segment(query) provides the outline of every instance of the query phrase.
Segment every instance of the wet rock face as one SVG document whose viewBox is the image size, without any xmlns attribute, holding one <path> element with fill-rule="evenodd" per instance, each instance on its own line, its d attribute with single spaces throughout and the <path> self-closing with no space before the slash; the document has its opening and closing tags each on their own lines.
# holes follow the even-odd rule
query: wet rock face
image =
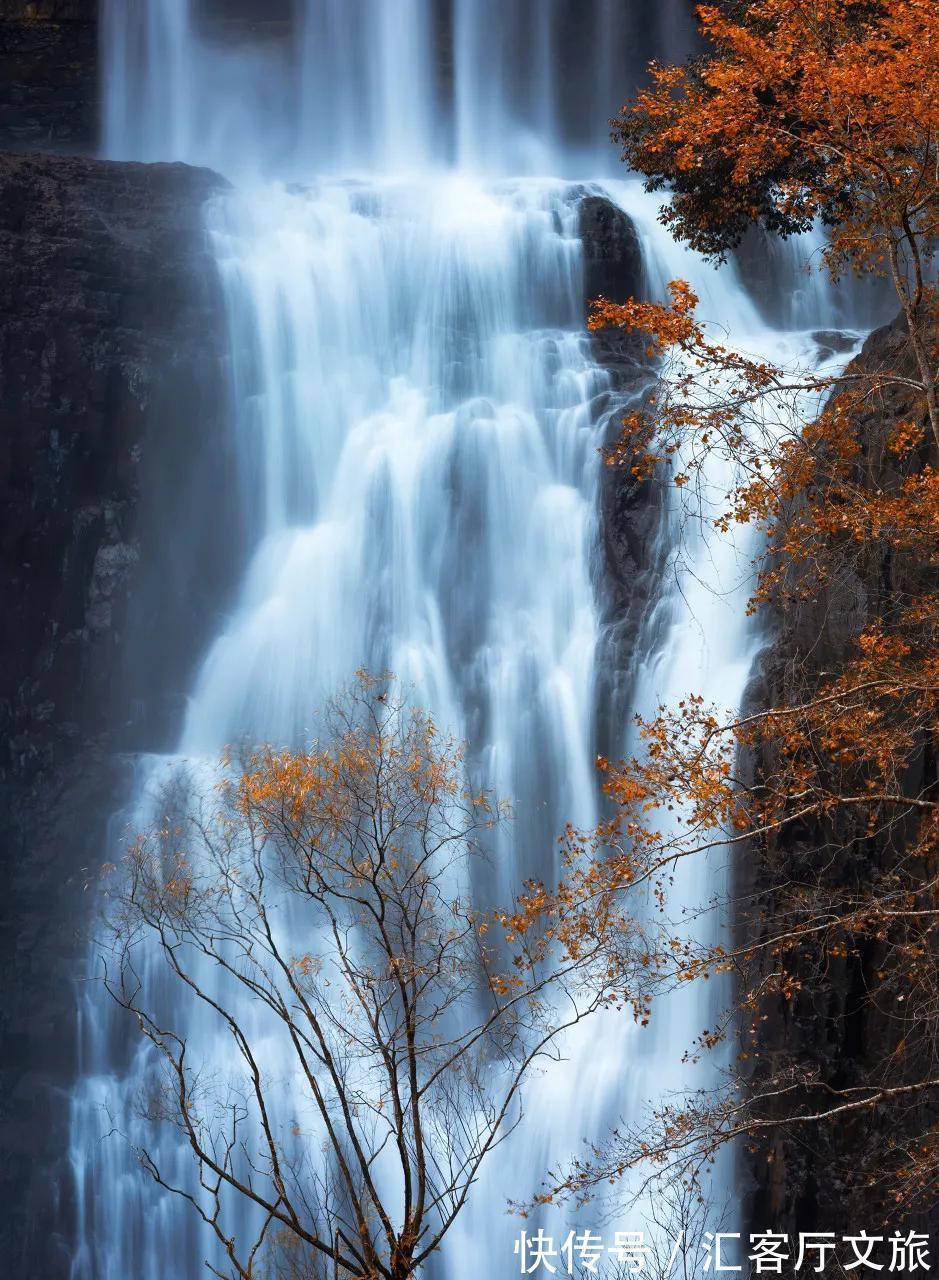
<svg viewBox="0 0 939 1280">
<path fill-rule="evenodd" d="M 601 533 L 604 555 L 607 620 L 610 625 L 604 680 L 610 685 L 600 690 L 600 698 L 613 707 L 612 717 L 626 713 L 630 669 L 639 629 L 658 588 L 661 569 L 658 539 L 662 510 L 661 484 L 655 479 L 636 480 L 629 464 L 604 467 L 601 476 Z M 616 302 L 645 296 L 647 288 L 640 240 L 629 215 L 604 197 L 586 194 L 579 200 L 579 228 L 583 244 L 585 308 L 600 295 Z M 642 336 L 611 327 L 590 333 L 593 356 L 611 375 L 612 392 L 596 411 L 609 414 L 607 442 L 611 443 L 618 435 L 624 404 L 642 399 L 651 389 L 655 379 Z"/>
<path fill-rule="evenodd" d="M 49 156 L 0 157 L 0 403 L 5 425 L 0 442 L 0 476 L 6 504 L 0 523 L 0 588 L 7 603 L 4 663 L 0 675 L 0 705 L 12 730 L 13 751 L 0 768 L 42 767 L 41 748 L 29 738 L 28 719 L 37 694 L 56 703 L 59 721 L 83 718 L 97 728 L 107 724 L 107 687 L 115 676 L 128 587 L 140 558 L 138 497 L 141 476 L 153 465 L 157 431 L 161 454 L 168 445 L 182 470 L 212 436 L 211 421 L 218 421 L 224 400 L 220 373 L 221 341 L 214 277 L 202 227 L 202 205 L 223 183 L 212 174 L 179 166 L 137 166 Z M 169 499 L 174 508 L 189 483 L 183 470 Z M 93 650 L 102 644 L 110 650 L 102 662 Z"/>
<path fill-rule="evenodd" d="M 126 800 L 127 772 L 120 750 L 163 745 L 173 734 L 176 713 L 216 605 L 202 583 L 225 583 L 226 546 L 234 541 L 224 495 L 233 488 L 228 444 L 221 309 L 202 225 L 203 203 L 223 184 L 214 175 L 180 166 L 121 165 L 67 157 L 0 155 L 0 600 L 0 1040 L 0 1250 L 11 1275 L 67 1276 L 69 1179 L 63 1172 L 67 1086 L 74 1071 L 76 982 L 83 963 L 87 882 L 106 858 L 105 827 L 109 815 Z M 127 697 L 132 685 L 143 693 L 136 706 Z M 217 495 L 209 516 L 205 492 Z"/>
<path fill-rule="evenodd" d="M 628 214 L 603 196 L 585 195 L 579 200 L 579 230 L 583 247 L 585 309 L 589 309 L 590 303 L 601 296 L 613 302 L 624 302 L 632 297 L 645 297 L 647 290 L 642 249 L 634 224 Z M 607 327 L 590 335 L 595 359 L 611 373 L 616 390 L 630 389 L 649 376 L 649 365 L 642 336 Z"/>
<path fill-rule="evenodd" d="M 580 200 L 580 233 L 584 248 L 585 292 L 588 300 L 601 296 L 620 302 L 642 293 L 644 273 L 641 244 L 634 226 L 628 215 L 604 197 L 589 195 Z"/>
</svg>

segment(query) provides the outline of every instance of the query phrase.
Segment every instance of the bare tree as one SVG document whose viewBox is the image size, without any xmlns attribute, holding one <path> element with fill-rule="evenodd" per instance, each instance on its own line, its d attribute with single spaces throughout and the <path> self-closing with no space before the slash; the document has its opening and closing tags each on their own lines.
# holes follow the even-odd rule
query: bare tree
<svg viewBox="0 0 939 1280">
<path fill-rule="evenodd" d="M 617 914 L 613 896 L 527 884 L 510 910 L 483 915 L 469 901 L 470 860 L 484 856 L 485 835 L 507 815 L 466 783 L 462 750 L 386 681 L 363 677 L 327 710 L 324 738 L 302 751 L 254 750 L 223 769 L 224 782 L 205 793 L 190 785 L 180 817 L 139 838 L 127 856 L 113 896 L 105 984 L 154 1046 L 157 1069 L 146 1112 L 159 1125 L 172 1126 L 191 1153 L 196 1175 L 190 1185 L 165 1173 L 156 1144 L 137 1153 L 154 1181 L 191 1204 L 220 1242 L 211 1273 L 246 1280 L 266 1275 L 285 1280 L 326 1276 L 405 1280 L 438 1248 L 465 1203 L 483 1162 L 517 1127 L 523 1115 L 522 1084 L 535 1065 L 559 1054 L 559 1036 L 583 1018 L 614 1000 L 642 1008 L 647 968 L 632 958 L 650 945 Z M 205 1037 L 221 1033 L 229 1046 L 228 1066 L 212 1068 Z"/>
</svg>

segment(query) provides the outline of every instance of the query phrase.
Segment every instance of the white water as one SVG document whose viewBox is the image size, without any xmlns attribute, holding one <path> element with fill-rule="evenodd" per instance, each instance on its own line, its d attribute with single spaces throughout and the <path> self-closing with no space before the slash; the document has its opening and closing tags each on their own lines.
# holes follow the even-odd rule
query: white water
<svg viewBox="0 0 939 1280">
<path fill-rule="evenodd" d="M 184 0 L 107 0 L 105 142 L 111 155 L 212 163 L 238 182 L 234 193 L 212 203 L 206 220 L 227 303 L 245 523 L 255 543 L 236 607 L 205 656 L 182 731 L 178 756 L 210 761 L 238 733 L 296 741 L 318 703 L 360 665 L 392 668 L 444 724 L 470 740 L 476 769 L 498 794 L 512 798 L 518 815 L 482 895 L 500 895 L 530 874 L 551 878 L 556 836 L 568 820 L 589 825 L 598 805 L 594 761 L 608 722 L 625 727 L 630 707 L 596 705 L 608 627 L 598 531 L 600 444 L 620 404 L 582 334 L 583 292 L 575 190 L 556 173 L 589 178 L 611 166 L 601 144 L 631 41 L 659 7 L 593 0 L 577 12 L 556 0 L 455 0 L 451 86 L 444 92 L 435 69 L 441 7 L 422 0 L 305 0 L 291 41 L 222 49 Z M 532 1083 L 525 1126 L 488 1166 L 437 1267 L 453 1280 L 517 1273 L 505 1200 L 532 1194 L 545 1170 L 639 1105 L 687 1082 L 678 1059 L 703 1024 L 696 994 L 669 1001 L 647 1032 L 609 1015 L 567 1044 L 567 1061 Z M 120 1139 L 100 1140 L 115 1125 L 143 1143 L 151 1137 L 133 1110 L 148 1058 L 117 1049 L 127 1030 L 102 998 L 90 993 L 83 1006 L 83 1079 L 74 1099 L 72 1152 L 81 1221 L 72 1280 L 194 1280 L 210 1247 L 185 1209 L 151 1185 Z M 738 702 L 756 644 L 742 609 L 751 548 L 745 536 L 685 543 L 686 563 L 644 624 L 637 699 L 642 710 L 693 689 L 726 706 Z M 644 241 L 646 276 L 654 292 L 679 275 L 697 287 L 705 317 L 729 328 L 736 345 L 773 356 L 800 349 L 808 338 L 767 330 L 730 268 L 714 273 L 670 241 L 655 220 L 656 205 L 634 182 L 608 181 L 603 189 L 633 217 Z M 174 761 L 148 760 L 127 820 L 139 826 Z M 719 889 L 721 868 L 701 865 L 686 870 L 679 896 L 699 904 Z M 184 1179 L 189 1157 L 162 1139 L 160 1162 Z M 173 1015 L 214 1052 L 212 1035 L 182 1006 Z M 566 81 L 590 87 L 588 112 L 572 111 Z M 799 323 L 824 324 L 824 294 Z M 581 61 L 564 58 L 574 31 Z M 557 1238 L 567 1231 L 557 1214 L 548 1225 Z M 675 521 L 664 520 L 662 538 L 675 539 Z"/>
</svg>

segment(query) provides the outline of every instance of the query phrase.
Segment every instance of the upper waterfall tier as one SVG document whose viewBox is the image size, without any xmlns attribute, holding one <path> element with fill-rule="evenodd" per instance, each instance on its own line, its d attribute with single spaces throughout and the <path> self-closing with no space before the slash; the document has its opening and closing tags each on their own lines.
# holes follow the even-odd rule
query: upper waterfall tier
<svg viewBox="0 0 939 1280">
<path fill-rule="evenodd" d="M 210 0 L 152 0 L 146 6 L 103 0 L 102 37 L 106 107 L 103 135 L 104 154 L 117 159 L 180 160 L 209 165 L 228 174 L 247 171 L 302 177 L 312 172 L 412 172 L 446 164 L 488 173 L 599 173 L 617 163 L 607 125 L 653 55 L 681 57 L 691 47 L 693 24 L 684 0 L 408 0 L 292 0 L 291 16 L 248 28 L 243 20 L 222 22 Z"/>
</svg>

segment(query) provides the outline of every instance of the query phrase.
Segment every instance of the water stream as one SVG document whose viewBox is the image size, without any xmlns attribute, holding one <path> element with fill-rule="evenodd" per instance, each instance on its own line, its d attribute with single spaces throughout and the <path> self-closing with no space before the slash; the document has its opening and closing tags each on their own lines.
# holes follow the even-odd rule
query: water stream
<svg viewBox="0 0 939 1280">
<path fill-rule="evenodd" d="M 692 280 L 706 317 L 728 328 L 736 345 L 772 356 L 811 349 L 810 329 L 831 323 L 827 291 L 805 291 L 791 333 L 768 328 L 730 266 L 716 272 L 673 244 L 656 221 L 656 202 L 617 170 L 605 123 L 648 55 L 672 55 L 686 6 L 619 0 L 452 0 L 297 0 L 291 30 L 231 42 L 188 0 L 104 0 L 105 148 L 115 158 L 186 160 L 219 168 L 236 186 L 206 209 L 206 225 L 225 296 L 245 528 L 253 548 L 235 607 L 204 656 L 174 757 L 141 759 L 139 787 L 119 825 L 141 823 L 178 758 L 209 761 L 240 733 L 288 743 L 302 737 L 314 708 L 359 666 L 393 669 L 437 718 L 470 742 L 475 769 L 518 813 L 483 893 L 498 894 L 530 874 L 551 878 L 556 836 L 568 821 L 589 825 L 598 810 L 594 759 L 616 725 L 620 750 L 632 706 L 607 704 L 598 690 L 632 686 L 605 679 L 610 623 L 599 535 L 600 444 L 623 403 L 583 333 L 583 258 L 576 205 L 585 188 L 603 193 L 632 216 L 643 243 L 647 287 L 656 294 L 675 276 Z M 530 1195 L 546 1168 L 646 1099 L 682 1085 L 681 1052 L 701 1028 L 694 995 L 671 1002 L 647 1032 L 609 1015 L 566 1045 L 566 1061 L 533 1082 L 525 1125 L 487 1169 L 435 1269 L 452 1280 L 517 1273 L 511 1245 L 520 1225 L 504 1217 L 505 1198 Z M 72 1280 L 196 1280 L 209 1245 L 189 1213 L 150 1184 L 121 1140 L 100 1140 L 112 1127 L 143 1140 L 133 1103 L 146 1077 L 147 1053 L 126 1051 L 128 1029 L 102 996 L 89 991 L 82 1008 L 82 1080 L 74 1096 L 72 1146 L 81 1227 Z M 752 547 L 745 536 L 692 540 L 642 628 L 634 697 L 640 710 L 693 689 L 726 706 L 739 701 L 757 641 L 743 610 Z M 690 868 L 678 890 L 687 902 L 704 902 L 719 886 L 720 866 Z M 164 1138 L 160 1158 L 184 1178 L 189 1156 Z M 662 519 L 665 558 L 676 519 Z"/>
</svg>

